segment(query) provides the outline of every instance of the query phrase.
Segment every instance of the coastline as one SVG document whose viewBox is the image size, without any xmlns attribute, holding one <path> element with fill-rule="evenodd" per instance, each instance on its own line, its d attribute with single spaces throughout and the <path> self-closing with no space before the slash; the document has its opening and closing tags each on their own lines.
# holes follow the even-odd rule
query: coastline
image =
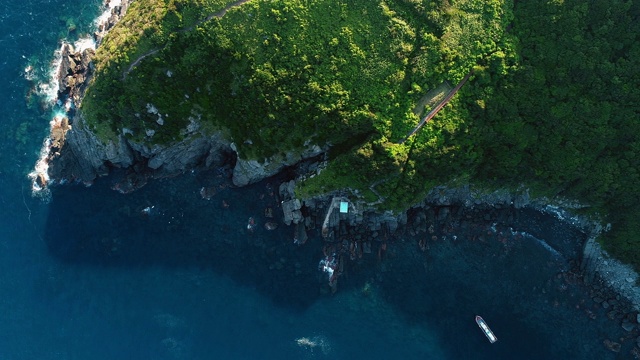
<svg viewBox="0 0 640 360">
<path fill-rule="evenodd" d="M 375 240 L 385 242 L 380 237 L 386 230 L 388 238 L 400 232 L 414 236 L 426 235 L 425 247 L 429 246 L 429 237 L 435 234 L 439 237 L 454 229 L 459 222 L 475 218 L 482 220 L 487 228 L 506 227 L 517 232 L 527 228 L 518 222 L 516 213 L 526 210 L 555 219 L 559 224 L 553 226 L 554 231 L 559 226 L 579 232 L 583 239 L 579 244 L 548 243 L 549 239 L 539 238 L 535 228 L 542 227 L 539 231 L 549 231 L 548 224 L 530 226 L 526 233 L 535 238 L 549 251 L 566 259 L 569 265 L 567 269 L 559 269 L 558 276 L 568 283 L 580 283 L 589 289 L 589 295 L 595 304 L 605 310 L 607 318 L 622 328 L 627 336 L 604 341 L 604 346 L 612 352 L 620 352 L 625 344 L 633 343 L 632 356 L 640 357 L 640 289 L 635 285 L 639 275 L 630 267 L 609 256 L 596 240 L 604 229 L 596 220 L 574 215 L 568 209 L 581 207 L 566 201 L 545 199 L 530 199 L 527 191 L 515 192 L 497 190 L 490 192 L 476 190 L 469 186 L 454 188 L 440 186 L 433 189 L 425 199 L 401 214 L 379 213 L 362 202 L 355 201 L 348 208 L 358 210 L 330 225 L 332 235 L 338 233 L 338 240 L 349 236 L 342 223 L 346 223 L 350 227 L 360 227 L 366 229 L 362 236 L 372 236 Z M 283 206 L 285 218 L 296 219 L 297 215 L 285 213 L 288 211 L 306 213 L 317 216 L 329 207 L 333 198 L 342 198 L 347 193 L 337 193 L 308 200 L 299 200 L 300 207 Z M 284 193 L 285 202 L 294 202 L 293 198 Z M 298 223 L 310 224 L 306 218 L 299 217 Z M 294 185 L 285 183 L 282 187 L 293 189 Z M 595 315 L 586 310 L 586 315 L 594 319 Z"/>
<path fill-rule="evenodd" d="M 428 242 L 429 248 L 422 252 L 418 241 L 430 235 L 428 222 L 418 222 L 420 210 L 413 211 L 408 218 L 411 225 L 401 227 L 378 258 L 382 241 L 372 239 L 370 252 L 352 261 L 347 252 L 336 293 L 332 295 L 327 276 L 318 268 L 326 243 L 319 232 L 325 211 L 319 211 L 306 244 L 294 245 L 295 225 L 284 226 L 279 206 L 278 185 L 283 177 L 270 178 L 252 186 L 237 188 L 231 185 L 228 174 L 223 175 L 228 186 L 220 190 L 217 170 L 202 169 L 188 175 L 153 181 L 141 189 L 125 196 L 114 194 L 110 187 L 114 177 L 101 178 L 91 189 L 80 186 L 61 186 L 53 188 L 55 208 L 66 209 L 65 216 L 50 218 L 45 241 L 56 257 L 70 264 L 85 264 L 90 268 L 122 269 L 124 277 L 131 266 L 151 269 L 169 267 L 171 273 L 178 269 L 204 268 L 256 292 L 260 299 L 279 304 L 281 309 L 301 313 L 325 305 L 339 311 L 322 312 L 321 322 L 329 314 L 331 334 L 346 340 L 344 324 L 356 322 L 355 329 L 371 322 L 370 316 L 351 318 L 366 308 L 375 313 L 390 311 L 437 338 L 425 348 L 443 348 L 450 356 L 430 358 L 473 358 L 471 350 L 479 351 L 477 358 L 489 359 L 505 357 L 505 351 L 517 358 L 522 345 L 548 346 L 547 350 L 533 351 L 526 359 L 585 358 L 614 359 L 627 353 L 628 340 L 618 355 L 603 347 L 603 340 L 619 341 L 625 332 L 617 323 L 609 320 L 604 309 L 594 306 L 586 288 L 560 272 L 570 268 L 563 260 L 547 250 L 535 239 L 520 233 L 513 234 L 500 224 L 490 229 L 495 220 L 512 214 L 524 221 L 530 214 L 504 209 L 492 213 L 490 221 L 457 207 L 449 207 L 450 221 L 455 228 L 434 229 L 438 240 Z M 407 337 L 407 323 L 383 316 L 380 330 L 385 334 L 372 338 Z M 474 314 L 483 315 L 502 342 L 499 348 L 489 348 L 484 336 L 473 322 Z M 101 235 L 85 241 L 83 236 L 68 236 L 62 230 L 71 226 L 78 232 L 104 230 Z M 345 230 L 355 237 L 374 236 L 362 226 L 350 227 L 345 222 Z M 208 200 L 201 197 L 200 188 L 216 186 L 217 192 Z M 252 233 L 246 229 L 249 216 L 254 218 L 256 226 Z M 102 220 L 107 224 L 120 224 L 112 229 L 108 225 L 95 229 L 94 224 Z M 460 336 L 469 337 L 463 350 L 458 347 Z M 274 219 L 262 214 L 265 207 L 272 207 Z M 264 226 L 269 221 L 278 223 L 277 229 L 271 231 Z M 304 326 L 314 332 L 318 323 L 314 321 Z M 425 224 L 428 232 L 410 235 Z M 435 208 L 424 212 L 428 220 L 436 212 Z M 585 312 L 591 309 L 597 318 L 592 321 Z M 365 338 L 372 336 L 369 332 L 359 332 Z M 483 235 L 474 239 L 466 234 Z M 98 212 L 89 211 L 98 204 Z M 152 206 L 147 216 L 143 210 Z M 380 231 L 376 239 L 385 236 Z M 206 281 L 202 286 L 213 286 Z M 556 336 L 560 330 L 565 336 Z"/>
<path fill-rule="evenodd" d="M 580 228 L 588 237 L 584 244 L 580 266 L 584 276 L 584 282 L 593 288 L 594 299 L 601 299 L 602 306 L 616 311 L 611 320 L 622 321 L 621 325 L 630 324 L 632 329 L 636 329 L 639 318 L 637 313 L 640 309 L 640 290 L 636 285 L 639 276 L 633 269 L 608 256 L 595 240 L 603 230 L 601 225 L 590 220 L 570 216 L 568 212 L 543 199 L 539 200 L 531 200 L 526 192 L 516 195 L 505 191 L 498 191 L 488 194 L 481 194 L 466 187 L 452 189 L 437 186 L 423 202 L 414 205 L 411 209 L 438 207 L 437 217 L 443 220 L 450 216 L 449 210 L 453 206 L 464 206 L 479 212 L 489 209 L 496 209 L 500 210 L 511 207 L 517 209 L 528 207 L 556 217 L 568 225 Z M 48 176 L 48 163 L 65 145 L 68 131 L 74 130 L 73 116 L 83 92 L 79 91 L 76 96 L 69 93 L 59 92 L 58 100 L 65 104 L 66 113 L 54 119 L 51 124 L 51 135 L 45 142 L 43 149 L 44 156 L 38 161 L 37 170 L 32 178 L 36 189 L 44 189 L 50 180 Z M 369 211 L 363 203 L 354 206 L 363 210 L 353 218 L 346 220 L 354 226 L 367 223 L 366 228 L 373 232 L 378 232 L 385 226 L 394 230 L 408 221 L 407 213 L 395 215 L 387 212 L 364 216 Z M 95 46 L 99 46 L 101 40 L 109 29 L 123 16 L 130 1 L 125 0 L 108 2 L 110 14 L 100 28 L 100 35 L 94 35 L 96 40 Z M 285 201 L 291 201 L 293 211 L 303 212 L 311 209 L 318 210 L 324 209 L 330 196 L 300 201 L 300 206 L 296 207 L 293 193 L 284 194 Z M 89 81 L 90 76 L 83 76 L 84 81 L 69 88 L 75 88 Z M 67 44 L 67 54 L 77 53 L 71 45 Z M 175 173 L 188 171 L 190 164 L 186 164 L 183 169 L 176 169 Z M 424 221 L 424 231 L 420 224 L 419 233 L 429 230 Z M 131 185 L 132 190 L 145 183 Z M 297 224 L 293 220 L 299 215 L 291 215 L 292 223 Z M 63 81 L 65 77 L 59 75 L 59 81 Z M 213 153 L 207 148 L 208 154 Z M 629 300 L 627 304 L 623 299 Z"/>
<path fill-rule="evenodd" d="M 50 106 L 54 113 L 49 124 L 49 135 L 45 138 L 33 171 L 28 175 L 32 183 L 32 194 L 46 200 L 50 195 L 47 186 L 52 180 L 49 175 L 50 163 L 59 156 L 67 141 L 67 132 L 72 129 L 74 115 L 81 102 L 84 92 L 90 81 L 93 70 L 91 62 L 96 50 L 106 35 L 126 13 L 130 3 L 136 0 L 105 0 L 103 4 L 105 10 L 95 19 L 96 29 L 90 36 L 83 37 L 72 44 L 65 40 L 61 41 L 60 48 L 54 54 L 54 68 L 52 72 L 50 82 L 47 86 L 47 95 Z"/>
</svg>

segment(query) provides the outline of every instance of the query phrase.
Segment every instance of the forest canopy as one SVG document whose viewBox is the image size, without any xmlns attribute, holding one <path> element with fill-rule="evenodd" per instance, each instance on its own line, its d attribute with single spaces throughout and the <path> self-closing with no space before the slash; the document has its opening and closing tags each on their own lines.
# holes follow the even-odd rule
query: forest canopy
<svg viewBox="0 0 640 360">
<path fill-rule="evenodd" d="M 640 4 L 631 1 L 513 0 L 330 0 L 250 0 L 241 4 L 223 0 L 140 0 L 133 2 L 125 18 L 108 34 L 95 59 L 96 73 L 81 107 L 88 123 L 104 141 L 122 133 L 135 141 L 163 144 L 180 141 L 190 123 L 197 122 L 204 131 L 223 131 L 237 146 L 240 157 L 260 160 L 278 154 L 299 151 L 310 144 L 331 145 L 330 161 L 322 173 L 301 183 L 296 191 L 303 197 L 345 188 L 382 208 L 401 210 L 419 201 L 434 185 L 472 182 L 487 187 L 528 188 L 537 195 L 574 199 L 590 206 L 586 211 L 615 224 L 602 240 L 607 249 L 623 260 L 640 265 L 639 153 L 640 149 L 640 77 Z M 400 141 L 437 102 L 437 95 L 452 87 L 473 69 L 471 79 L 443 110 L 405 143 Z"/>
</svg>

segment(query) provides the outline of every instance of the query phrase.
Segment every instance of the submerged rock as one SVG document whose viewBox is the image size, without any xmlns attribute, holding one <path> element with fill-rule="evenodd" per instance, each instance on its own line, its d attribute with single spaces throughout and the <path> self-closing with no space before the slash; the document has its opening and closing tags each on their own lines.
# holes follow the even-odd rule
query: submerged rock
<svg viewBox="0 0 640 360">
<path fill-rule="evenodd" d="M 635 325 L 631 323 L 627 322 L 623 322 L 621 326 L 625 331 L 630 332 L 635 328 Z"/>
<path fill-rule="evenodd" d="M 608 339 L 605 339 L 603 342 L 606 348 L 614 352 L 620 352 L 621 348 L 621 344 Z"/>
</svg>

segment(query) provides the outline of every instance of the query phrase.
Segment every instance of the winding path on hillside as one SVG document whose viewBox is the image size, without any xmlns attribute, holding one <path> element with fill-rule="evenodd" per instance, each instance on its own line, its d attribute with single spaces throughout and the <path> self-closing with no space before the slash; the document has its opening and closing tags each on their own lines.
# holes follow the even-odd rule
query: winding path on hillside
<svg viewBox="0 0 640 360">
<path fill-rule="evenodd" d="M 418 131 L 421 127 L 438 113 L 451 99 L 460 89 L 466 82 L 473 73 L 472 69 L 456 86 L 455 88 L 451 90 L 443 100 L 423 118 L 413 130 L 408 133 L 406 137 L 399 142 L 399 144 L 402 144 Z"/>
<path fill-rule="evenodd" d="M 205 18 L 203 20 L 199 21 L 187 28 L 176 31 L 179 33 L 191 31 L 203 23 L 209 21 L 214 18 L 220 18 L 224 16 L 229 10 L 235 7 L 242 5 L 251 0 L 239 0 L 235 2 L 228 5 L 221 10 L 215 13 L 209 15 Z M 167 45 L 164 47 L 151 50 L 146 53 L 139 56 L 123 73 L 122 80 L 125 80 L 127 75 L 132 71 L 134 67 L 147 57 L 152 55 L 164 49 Z"/>
</svg>

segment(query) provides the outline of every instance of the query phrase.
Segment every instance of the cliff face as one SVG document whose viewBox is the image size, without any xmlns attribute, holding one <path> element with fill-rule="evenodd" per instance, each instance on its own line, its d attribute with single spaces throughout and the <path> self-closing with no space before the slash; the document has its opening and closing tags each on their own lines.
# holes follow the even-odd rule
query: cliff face
<svg viewBox="0 0 640 360">
<path fill-rule="evenodd" d="M 294 165 L 306 159 L 314 157 L 323 153 L 327 150 L 315 145 L 306 147 L 302 152 L 289 152 L 283 155 L 279 155 L 266 159 L 262 162 L 254 160 L 247 160 L 238 158 L 235 165 L 233 173 L 233 183 L 237 186 L 243 186 L 260 181 L 265 178 L 275 175 L 286 167 Z M 236 150 L 234 145 L 232 145 L 233 150 Z"/>
<path fill-rule="evenodd" d="M 100 176 L 108 174 L 110 168 L 126 169 L 128 174 L 140 178 L 167 176 L 182 172 L 199 165 L 216 166 L 227 160 L 230 153 L 229 143 L 219 134 L 207 135 L 200 133 L 195 129 L 182 141 L 166 146 L 149 146 L 130 141 L 123 135 L 118 136 L 116 140 L 101 141 L 86 124 L 81 112 L 69 112 L 68 117 L 53 120 L 48 142 L 48 151 L 39 162 L 45 170 L 47 174 L 35 174 L 34 180 L 39 188 L 45 187 L 48 182 L 80 181 L 88 184 Z M 61 51 L 61 62 L 58 70 L 59 86 L 58 101 L 66 104 L 66 109 L 79 108 L 94 71 L 92 60 L 95 55 L 94 49 L 75 50 L 71 44 L 63 44 Z M 125 14 L 132 0 L 123 0 L 111 5 L 108 0 L 105 4 L 108 8 L 104 21 L 93 35 L 93 39 L 98 46 L 106 34 Z M 121 190 L 128 191 L 144 184 L 139 182 Z"/>
<path fill-rule="evenodd" d="M 300 152 L 291 152 L 260 161 L 239 159 L 234 145 L 218 133 L 211 135 L 195 132 L 188 135 L 184 140 L 166 146 L 156 145 L 151 146 L 131 141 L 121 135 L 114 141 L 103 143 L 97 137 L 86 125 L 80 112 L 73 119 L 73 126 L 66 134 L 64 145 L 51 159 L 48 172 L 50 179 L 60 182 L 64 180 L 90 183 L 98 177 L 107 175 L 110 168 L 126 169 L 130 173 L 147 177 L 163 177 L 182 173 L 199 166 L 209 167 L 219 167 L 236 159 L 233 174 L 233 183 L 237 186 L 245 186 L 275 175 L 288 166 L 292 166 L 303 160 L 322 154 L 326 150 L 313 145 Z"/>
<path fill-rule="evenodd" d="M 198 166 L 215 167 L 234 161 L 233 181 L 236 186 L 244 186 L 276 174 L 286 167 L 294 165 L 304 159 L 320 155 L 328 149 L 317 146 L 307 146 L 302 151 L 280 154 L 261 161 L 239 159 L 234 144 L 220 133 L 204 133 L 196 129 L 185 136 L 184 140 L 168 145 L 151 145 L 130 141 L 126 135 L 120 135 L 114 140 L 102 143 L 86 124 L 81 113 L 77 113 L 70 119 L 61 119 L 51 131 L 51 150 L 47 157 L 49 178 L 55 181 L 69 180 L 90 183 L 98 177 L 108 174 L 113 167 L 125 170 L 126 180 L 117 185 L 118 191 L 127 192 L 144 185 L 149 177 L 160 177 L 178 174 Z M 407 213 L 394 214 L 390 212 L 379 213 L 378 210 L 356 201 L 354 207 L 357 211 L 348 215 L 337 215 L 327 220 L 327 228 L 332 229 L 334 234 L 344 233 L 340 220 L 354 227 L 366 229 L 372 233 L 374 238 L 385 231 L 393 231 L 410 220 L 413 226 L 408 230 L 416 234 L 429 232 L 427 224 L 436 221 L 443 223 L 460 216 L 478 216 L 482 210 L 485 221 L 492 222 L 509 216 L 509 212 L 501 210 L 513 207 L 517 209 L 527 206 L 543 211 L 550 211 L 541 203 L 531 202 L 527 193 L 516 194 L 500 191 L 486 194 L 472 191 L 469 187 L 455 188 L 438 187 L 429 193 L 424 201 L 412 208 L 416 215 L 409 219 Z M 598 231 L 590 229 L 591 224 L 578 225 L 591 233 L 584 251 L 582 266 L 588 281 L 601 277 L 610 286 L 630 300 L 638 308 L 640 296 L 636 285 L 638 277 L 632 269 L 608 258 L 595 241 Z M 92 72 L 91 59 L 93 51 L 76 52 L 70 47 L 64 47 L 60 75 L 60 100 L 70 99 L 78 108 Z M 307 218 L 302 216 L 301 208 L 317 217 L 324 216 L 322 210 L 332 201 L 308 199 L 301 201 L 294 198 L 292 183 L 287 186 L 284 205 L 285 217 L 297 226 L 298 239 L 302 244 L 306 238 L 304 231 Z M 37 177 L 36 182 L 46 186 L 45 177 Z M 116 15 L 121 16 L 123 9 L 119 8 Z M 109 21 L 111 27 L 115 21 L 112 17 Z M 460 205 L 465 211 L 458 211 Z"/>
<path fill-rule="evenodd" d="M 216 167 L 234 162 L 233 181 L 236 186 L 244 186 L 274 175 L 286 167 L 291 166 L 305 159 L 316 156 L 328 150 L 315 145 L 308 145 L 298 150 L 278 154 L 260 161 L 241 159 L 235 146 L 220 132 L 214 133 L 202 131 L 198 123 L 194 122 L 182 132 L 183 140 L 165 145 L 134 141 L 127 136 L 127 131 L 123 130 L 115 139 L 103 140 L 87 124 L 81 111 L 72 110 L 53 125 L 48 141 L 48 152 L 39 162 L 45 171 L 34 175 L 35 188 L 44 188 L 50 182 L 78 181 L 89 184 L 97 178 L 108 174 L 111 168 L 123 169 L 129 180 L 122 183 L 118 190 L 127 192 L 143 185 L 148 177 L 161 177 L 175 175 L 199 166 Z M 58 70 L 59 86 L 58 101 L 66 104 L 67 109 L 79 109 L 95 71 L 93 60 L 96 53 L 93 49 L 77 51 L 69 44 L 63 44 L 61 51 L 61 63 Z M 123 0 L 109 7 L 109 13 L 94 35 L 94 42 L 99 45 L 107 33 L 125 15 L 131 1 Z"/>
<path fill-rule="evenodd" d="M 96 136 L 85 124 L 81 114 L 75 114 L 72 129 L 68 131 L 65 144 L 60 151 L 58 156 L 53 157 L 49 165 L 49 175 L 51 179 L 60 181 L 64 180 L 79 181 L 86 183 L 90 183 L 97 177 L 108 174 L 110 168 L 117 168 L 126 169 L 128 174 L 144 177 L 158 177 L 169 176 L 181 173 L 197 166 L 216 167 L 226 162 L 232 152 L 228 142 L 219 133 L 208 136 L 195 132 L 189 135 L 183 141 L 167 146 L 155 146 L 151 147 L 130 141 L 121 135 L 114 141 L 103 143 Z M 126 191 L 132 189 L 120 189 Z"/>
</svg>

